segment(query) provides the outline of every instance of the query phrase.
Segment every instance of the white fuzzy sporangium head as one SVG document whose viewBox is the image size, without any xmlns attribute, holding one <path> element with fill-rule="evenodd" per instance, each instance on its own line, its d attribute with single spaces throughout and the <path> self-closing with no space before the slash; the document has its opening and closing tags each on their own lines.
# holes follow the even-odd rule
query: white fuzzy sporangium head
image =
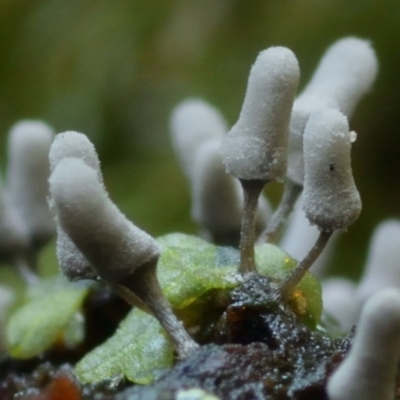
<svg viewBox="0 0 400 400">
<path fill-rule="evenodd" d="M 99 181 L 97 172 L 85 164 L 82 160 L 75 158 L 64 158 L 57 165 L 50 178 L 50 189 L 59 224 L 91 264 L 99 276 L 109 282 L 119 284 L 125 277 L 133 275 L 136 269 L 152 261 L 157 262 L 159 255 L 159 248 L 155 240 L 146 233 L 138 228 L 123 215 L 109 198 L 103 184 Z"/>
<path fill-rule="evenodd" d="M 239 119 L 225 138 L 222 145 L 222 154 L 227 171 L 240 180 L 282 180 L 286 174 L 288 129 L 290 116 L 300 74 L 297 59 L 291 50 L 283 47 L 272 47 L 259 54 L 250 72 L 246 93 Z"/>
<path fill-rule="evenodd" d="M 53 171 L 56 166 L 63 158 L 71 157 L 80 159 L 88 166 L 99 172 L 99 178 L 103 179 L 100 170 L 100 162 L 95 148 L 87 136 L 81 133 L 73 131 L 67 131 L 56 135 L 50 149 L 49 155 L 49 159 L 51 171 Z"/>
<path fill-rule="evenodd" d="M 304 153 L 305 173 L 303 199 L 303 209 L 311 223 L 317 225 L 321 231 L 332 231 L 337 229 L 346 228 L 358 218 L 361 210 L 361 199 L 353 178 L 351 166 L 351 143 L 352 139 L 349 130 L 347 119 L 342 113 L 333 109 L 328 109 L 315 112 L 311 115 L 306 127 L 304 135 Z"/>
</svg>

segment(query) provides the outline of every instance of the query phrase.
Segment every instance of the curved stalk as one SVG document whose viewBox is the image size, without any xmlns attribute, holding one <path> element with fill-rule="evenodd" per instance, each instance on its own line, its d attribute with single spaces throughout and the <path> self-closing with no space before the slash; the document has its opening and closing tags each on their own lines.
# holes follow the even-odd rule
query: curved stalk
<svg viewBox="0 0 400 400">
<path fill-rule="evenodd" d="M 319 236 L 315 244 L 304 259 L 301 261 L 279 287 L 279 293 L 281 296 L 285 296 L 291 292 L 294 288 L 301 280 L 305 274 L 310 268 L 319 256 L 325 247 L 328 241 L 332 235 L 333 231 L 321 231 Z"/>
</svg>

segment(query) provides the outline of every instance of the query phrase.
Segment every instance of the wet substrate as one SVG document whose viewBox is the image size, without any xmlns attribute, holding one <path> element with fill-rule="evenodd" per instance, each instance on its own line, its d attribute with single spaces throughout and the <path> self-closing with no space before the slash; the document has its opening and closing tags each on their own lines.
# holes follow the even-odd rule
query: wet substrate
<svg viewBox="0 0 400 400">
<path fill-rule="evenodd" d="M 350 338 L 333 339 L 326 332 L 319 330 L 310 330 L 299 322 L 293 311 L 277 298 L 268 279 L 260 277 L 254 277 L 232 292 L 229 304 L 212 327 L 211 343 L 205 344 L 185 360 L 178 363 L 155 383 L 146 387 L 125 387 L 130 383 L 122 382 L 118 387 L 107 383 L 95 386 L 80 386 L 73 377 L 71 368 L 67 366 L 62 367 L 49 365 L 43 360 L 29 372 L 4 375 L 0 391 L 1 398 L 6 400 L 14 398 L 5 396 L 5 384 L 9 388 L 8 396 L 14 388 L 23 400 L 83 400 L 95 398 L 101 400 L 167 400 L 172 399 L 178 390 L 196 387 L 218 396 L 222 399 L 239 400 L 327 400 L 325 388 L 328 377 L 342 360 L 349 349 Z M 57 391 L 58 397 L 53 396 Z M 65 396 L 60 395 L 65 391 Z"/>
<path fill-rule="evenodd" d="M 349 338 L 333 339 L 323 330 L 310 330 L 299 322 L 292 310 L 276 298 L 274 291 L 266 289 L 271 286 L 266 278 L 257 277 L 248 281 L 238 289 L 232 292 L 232 302 L 216 326 L 217 341 L 231 342 L 220 346 L 213 344 L 205 345 L 188 359 L 176 365 L 174 369 L 158 381 L 156 385 L 175 391 L 180 388 L 200 387 L 225 399 L 240 400 L 250 399 L 285 400 L 320 400 L 327 399 L 325 389 L 327 378 L 342 360 L 349 349 Z"/>
</svg>

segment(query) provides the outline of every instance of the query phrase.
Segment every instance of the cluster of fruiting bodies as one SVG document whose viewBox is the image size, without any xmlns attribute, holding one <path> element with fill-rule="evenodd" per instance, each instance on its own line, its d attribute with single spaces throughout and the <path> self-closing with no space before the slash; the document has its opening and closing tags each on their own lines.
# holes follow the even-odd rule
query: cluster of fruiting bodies
<svg viewBox="0 0 400 400">
<path fill-rule="evenodd" d="M 202 229 L 202 235 L 219 245 L 239 246 L 240 254 L 237 271 L 243 283 L 229 294 L 219 316 L 207 334 L 207 343 L 198 343 L 184 328 L 164 296 L 157 278 L 157 265 L 161 252 L 157 241 L 137 227 L 122 214 L 110 199 L 105 188 L 95 148 L 85 135 L 73 131 L 57 134 L 51 144 L 47 127 L 30 122 L 19 126 L 11 133 L 10 158 L 18 167 L 10 168 L 10 200 L 4 201 L 3 209 L 15 207 L 28 222 L 47 194 L 47 186 L 37 189 L 36 204 L 27 201 L 23 194 L 36 185 L 35 180 L 27 181 L 28 170 L 18 166 L 27 154 L 22 143 L 27 137 L 49 156 L 49 208 L 55 217 L 57 234 L 57 254 L 61 271 L 71 280 L 90 279 L 102 281 L 129 303 L 153 315 L 160 322 L 175 350 L 178 362 L 175 367 L 152 385 L 154 398 L 191 398 L 268 399 L 393 400 L 400 348 L 400 292 L 383 284 L 377 294 L 371 288 L 358 304 L 352 322 L 360 322 L 355 334 L 333 339 L 320 325 L 311 329 L 299 321 L 297 316 L 304 307 L 302 293 L 295 288 L 320 255 L 334 232 L 347 229 L 360 215 L 361 200 L 353 179 L 350 158 L 351 147 L 357 135 L 350 131 L 348 121 L 361 97 L 370 89 L 377 72 L 377 57 L 368 42 L 355 38 L 344 38 L 328 49 L 310 82 L 296 99 L 300 73 L 298 62 L 292 51 L 283 47 L 272 47 L 260 53 L 251 69 L 246 93 L 239 119 L 230 130 L 217 110 L 200 100 L 186 100 L 172 112 L 171 129 L 173 143 L 191 187 L 192 197 L 192 216 Z M 315 244 L 284 279 L 277 281 L 259 274 L 254 250 L 256 243 L 278 243 L 286 221 L 299 198 L 302 204 L 295 211 L 303 213 L 317 234 Z M 13 243 L 0 242 L 1 256 L 19 266 L 29 280 L 34 279 L 21 264 L 49 237 L 47 210 L 33 221 L 30 235 L 21 229 L 15 217 L 9 217 L 4 225 Z M 263 195 L 264 186 L 271 181 L 285 182 L 282 200 L 274 213 Z M 133 387 L 128 398 L 139 398 L 142 388 Z M 193 397 L 181 390 L 193 388 L 204 390 Z M 46 167 L 36 172 L 46 178 Z M 359 291 L 365 293 L 365 283 Z"/>
</svg>

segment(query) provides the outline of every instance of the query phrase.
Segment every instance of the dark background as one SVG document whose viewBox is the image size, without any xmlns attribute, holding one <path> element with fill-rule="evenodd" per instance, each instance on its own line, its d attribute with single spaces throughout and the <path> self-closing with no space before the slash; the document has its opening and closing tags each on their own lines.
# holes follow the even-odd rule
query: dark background
<svg viewBox="0 0 400 400">
<path fill-rule="evenodd" d="M 342 239 L 334 261 L 335 267 L 354 277 L 358 275 L 365 259 L 369 238 L 375 225 L 383 219 L 400 216 L 400 130 L 398 122 L 400 111 L 400 0 L 203 0 L 199 1 L 177 0 L 0 0 L 0 135 L 1 165 L 5 165 L 6 135 L 11 125 L 21 118 L 40 118 L 51 124 L 57 132 L 74 130 L 86 133 L 96 145 L 102 160 L 106 183 L 112 197 L 130 218 L 154 235 L 174 231 L 197 232 L 189 217 L 189 191 L 172 152 L 168 137 L 168 115 L 176 103 L 187 97 L 201 97 L 219 108 L 231 125 L 235 122 L 241 107 L 249 70 L 259 51 L 273 45 L 283 45 L 292 49 L 298 57 L 302 71 L 301 88 L 306 83 L 326 47 L 339 38 L 350 35 L 370 39 L 378 55 L 380 70 L 374 89 L 360 104 L 350 124 L 359 136 L 353 148 L 353 170 L 364 204 L 362 215 Z M 274 184 L 266 191 L 276 205 L 281 188 Z"/>
</svg>

